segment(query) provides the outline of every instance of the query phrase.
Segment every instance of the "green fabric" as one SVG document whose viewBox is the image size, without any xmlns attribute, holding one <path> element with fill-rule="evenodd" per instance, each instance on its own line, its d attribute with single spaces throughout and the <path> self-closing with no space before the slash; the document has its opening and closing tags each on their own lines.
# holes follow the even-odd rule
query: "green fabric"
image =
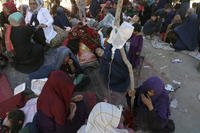
<svg viewBox="0 0 200 133">
<path fill-rule="evenodd" d="M 73 80 L 74 85 L 78 85 L 83 79 L 84 78 L 84 74 L 79 74 L 74 80 L 74 82 Z"/>
<path fill-rule="evenodd" d="M 19 132 L 20 133 L 29 133 L 29 131 L 28 127 L 26 127 L 22 128 Z"/>
</svg>

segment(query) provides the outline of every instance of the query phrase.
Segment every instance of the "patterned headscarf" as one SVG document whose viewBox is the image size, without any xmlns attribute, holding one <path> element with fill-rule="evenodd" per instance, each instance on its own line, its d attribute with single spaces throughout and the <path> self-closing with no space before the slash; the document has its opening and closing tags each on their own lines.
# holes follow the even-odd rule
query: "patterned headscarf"
<svg viewBox="0 0 200 133">
<path fill-rule="evenodd" d="M 6 12 L 4 12 L 4 15 L 7 16 L 10 14 L 11 14 L 17 11 L 16 4 L 15 6 L 14 1 L 9 1 L 11 2 L 7 2 L 3 4 L 3 7 L 7 8 L 9 10 L 9 14 Z"/>
<path fill-rule="evenodd" d="M 122 129 L 117 129 L 118 125 L 119 125 L 122 112 L 122 108 L 120 107 L 119 109 L 117 106 L 104 102 L 99 102 L 101 103 L 96 104 L 92 110 L 89 116 L 88 121 L 86 126 L 81 128 L 78 132 L 79 133 L 128 133 L 128 130 Z"/>
</svg>

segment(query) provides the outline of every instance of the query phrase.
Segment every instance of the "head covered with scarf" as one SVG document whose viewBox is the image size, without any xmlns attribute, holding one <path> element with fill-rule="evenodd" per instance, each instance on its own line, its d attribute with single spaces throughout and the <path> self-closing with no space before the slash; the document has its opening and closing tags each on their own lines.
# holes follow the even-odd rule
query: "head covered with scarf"
<svg viewBox="0 0 200 133">
<path fill-rule="evenodd" d="M 8 16 L 13 13 L 17 11 L 16 4 L 15 6 L 14 1 L 10 1 L 8 2 L 7 2 L 3 4 L 3 7 L 4 11 L 3 9 L 4 16 Z"/>
<path fill-rule="evenodd" d="M 9 15 L 8 19 L 10 24 L 13 26 L 19 26 L 23 24 L 24 20 L 24 19 L 23 15 L 19 12 L 14 12 L 16 13 L 11 13 L 13 14 Z"/>
<path fill-rule="evenodd" d="M 138 88 L 139 94 L 139 95 L 144 94 L 145 94 L 149 91 L 153 90 L 154 92 L 154 96 L 151 97 L 152 102 L 154 109 L 155 112 L 163 119 L 168 119 L 168 118 L 170 114 L 169 109 L 169 98 L 168 93 L 165 89 L 165 85 L 163 81 L 158 77 L 154 76 L 149 78 Z M 143 102 L 142 104 L 141 96 L 139 96 L 138 99 L 138 105 L 140 105 L 144 106 Z"/>
<path fill-rule="evenodd" d="M 33 10 L 32 11 L 29 7 L 29 10 L 35 14 L 39 12 L 38 11 L 44 6 L 44 1 L 42 0 L 33 0 L 36 2 L 37 6 L 37 8 Z M 29 0 L 29 1 L 30 1 L 31 0 Z"/>
<path fill-rule="evenodd" d="M 65 123 L 67 118 L 69 114 L 69 111 L 72 94 L 74 89 L 74 85 L 73 83 L 65 73 L 61 71 L 53 71 L 50 75 L 48 79 L 48 80 L 44 86 L 40 95 L 37 102 L 37 110 L 40 111 L 47 116 L 53 119 L 54 119 L 57 124 L 62 125 Z"/>
<path fill-rule="evenodd" d="M 128 130 L 122 129 L 117 129 L 118 125 L 119 125 L 122 113 L 122 107 L 118 107 L 114 105 L 104 102 L 100 102 L 95 105 L 90 113 L 87 124 L 83 129 L 83 127 L 76 133 L 128 133 Z"/>
</svg>

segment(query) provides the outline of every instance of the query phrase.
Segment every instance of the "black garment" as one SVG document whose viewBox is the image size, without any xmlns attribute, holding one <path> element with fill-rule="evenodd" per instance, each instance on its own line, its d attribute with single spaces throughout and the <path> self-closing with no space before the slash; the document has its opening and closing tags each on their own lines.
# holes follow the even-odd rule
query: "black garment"
<svg viewBox="0 0 200 133">
<path fill-rule="evenodd" d="M 167 119 L 169 120 L 167 120 L 160 118 L 154 110 L 150 111 L 144 111 L 143 107 L 139 107 L 137 103 L 138 103 L 137 98 L 138 100 L 139 93 L 140 92 L 136 91 L 136 95 L 134 103 L 134 113 L 136 117 L 136 122 L 137 124 L 135 128 L 138 129 L 149 130 L 153 133 L 170 133 L 174 132 L 175 128 L 175 124 L 174 124 L 173 120 Z M 126 96 L 129 104 L 130 104 L 130 96 L 129 98 L 128 95 Z"/>
<path fill-rule="evenodd" d="M 40 45 L 35 44 L 31 42 L 31 38 L 34 32 L 34 31 L 31 27 L 25 26 L 19 26 L 17 27 L 12 27 L 11 34 L 11 38 L 10 36 L 15 52 L 15 57 L 14 61 L 15 61 L 14 67 L 19 71 L 23 72 L 24 73 L 30 73 L 38 69 L 43 63 L 44 58 L 44 54 L 42 46 Z"/>
<path fill-rule="evenodd" d="M 147 5 L 149 4 L 145 3 L 144 6 L 144 11 L 143 12 L 139 14 L 139 16 L 141 19 L 141 25 L 143 25 L 150 19 L 152 12 L 151 11 L 151 7 Z"/>
<path fill-rule="evenodd" d="M 46 40 L 43 29 L 42 28 L 38 28 L 40 29 L 37 29 L 33 36 L 33 40 L 38 44 L 40 44 L 44 46 L 46 45 Z M 30 21 L 30 25 L 34 27 L 37 27 L 39 25 L 39 21 L 37 19 L 37 14 L 33 14 Z"/>
<path fill-rule="evenodd" d="M 8 20 L 9 19 L 5 17 L 2 11 L 0 14 L 0 27 L 4 27 L 4 24 L 9 24 Z"/>
<path fill-rule="evenodd" d="M 100 9 L 100 0 L 92 0 L 90 5 L 90 9 L 89 9 L 91 14 L 94 18 L 97 17 L 98 13 L 99 15 Z"/>
<path fill-rule="evenodd" d="M 143 33 L 146 35 L 152 35 L 152 34 L 160 32 L 161 25 L 161 21 L 160 20 L 156 21 L 148 20 L 144 25 L 143 29 Z"/>
</svg>

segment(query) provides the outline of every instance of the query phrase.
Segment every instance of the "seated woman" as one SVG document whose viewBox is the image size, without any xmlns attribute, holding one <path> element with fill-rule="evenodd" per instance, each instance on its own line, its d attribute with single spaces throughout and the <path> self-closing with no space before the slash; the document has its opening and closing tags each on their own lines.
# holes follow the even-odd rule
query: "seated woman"
<svg viewBox="0 0 200 133">
<path fill-rule="evenodd" d="M 9 23 L 8 20 L 9 15 L 15 12 L 17 12 L 16 5 L 15 7 L 14 1 L 9 1 L 11 2 L 7 2 L 3 4 L 3 10 L 0 14 L 0 27 L 4 27 L 4 24 L 8 24 Z"/>
<path fill-rule="evenodd" d="M 194 13 L 194 9 L 188 9 L 187 13 L 186 14 L 186 18 L 183 24 L 180 25 L 175 28 L 174 30 L 178 37 L 177 36 L 177 40 L 176 43 L 172 46 L 177 50 L 187 50 L 191 51 L 195 50 L 198 46 L 199 45 L 198 38 L 199 33 L 198 28 L 198 17 L 196 13 Z"/>
<path fill-rule="evenodd" d="M 25 116 L 24 112 L 20 110 L 16 109 L 17 110 L 14 110 L 10 112 L 8 112 L 8 113 L 2 124 L 2 128 L 0 130 L 1 133 L 18 133 L 22 127 L 24 122 Z"/>
<path fill-rule="evenodd" d="M 14 51 L 14 65 L 15 69 L 21 72 L 26 73 L 30 73 L 37 70 L 43 63 L 44 58 L 44 54 L 42 46 L 39 45 L 32 42 L 31 43 L 31 38 L 34 33 L 34 31 L 31 27 L 27 26 L 24 25 L 24 19 L 22 14 L 18 12 L 11 14 L 8 18 L 11 25 L 12 26 L 7 27 L 6 41 L 7 45 L 13 45 Z M 10 30 L 10 34 L 9 32 Z"/>
<path fill-rule="evenodd" d="M 67 75 L 64 72 L 60 71 L 53 71 L 50 75 L 45 85 L 44 86 L 40 95 L 37 102 L 37 113 L 35 116 L 34 121 L 36 125 L 39 130 L 39 132 L 46 133 L 54 132 L 57 133 L 76 133 L 77 131 L 85 122 L 86 116 L 87 118 L 86 111 L 86 106 L 82 100 L 83 96 L 79 95 L 72 98 L 72 96 L 74 89 L 74 85 Z"/>
<path fill-rule="evenodd" d="M 112 50 L 112 46 L 111 44 L 107 44 L 106 48 L 103 55 L 100 59 L 100 72 L 103 76 L 104 82 L 105 80 L 106 86 L 109 82 L 109 86 L 111 90 L 118 92 L 126 92 L 129 86 L 130 82 L 129 76 L 129 72 L 128 69 L 123 60 L 120 53 L 120 50 L 116 50 L 115 53 L 113 61 L 111 63 Z M 111 70 L 110 74 L 109 76 L 110 64 L 112 69 Z M 110 83 L 109 81 L 110 79 Z"/>
<path fill-rule="evenodd" d="M 159 33 L 160 32 L 161 22 L 158 18 L 156 14 L 152 14 L 150 19 L 144 24 L 143 31 L 144 35 L 154 35 Z"/>
<path fill-rule="evenodd" d="M 174 131 L 175 127 L 173 121 L 169 119 L 170 111 L 169 105 L 170 103 L 168 93 L 165 89 L 165 86 L 162 80 L 158 77 L 149 77 L 136 91 L 135 105 L 136 121 L 137 122 L 139 130 L 141 128 L 143 129 L 150 130 L 155 133 L 159 132 L 166 133 L 170 133 Z"/>
<path fill-rule="evenodd" d="M 178 14 L 176 15 L 175 15 L 171 23 L 172 24 L 169 24 L 168 28 L 167 28 L 165 40 L 167 43 L 171 43 L 174 44 L 176 42 L 177 36 L 175 32 L 174 33 L 174 29 L 178 26 L 182 24 L 181 16 Z"/>
<path fill-rule="evenodd" d="M 116 106 L 105 102 L 101 102 L 101 103 L 96 104 L 93 108 L 90 114 L 86 125 L 84 125 L 79 129 L 77 133 L 134 133 L 134 131 L 130 129 L 126 129 L 123 127 L 123 123 L 122 118 L 123 118 L 122 113 L 122 108 L 123 107 L 119 108 Z"/>
<path fill-rule="evenodd" d="M 64 8 L 62 7 L 58 7 L 57 10 L 56 15 L 54 17 L 54 25 L 55 25 L 65 30 L 67 27 L 71 27 L 70 26 L 67 16 L 65 15 Z"/>
<path fill-rule="evenodd" d="M 130 39 L 130 46 L 129 50 L 128 55 L 130 59 L 131 65 L 132 63 L 133 68 L 138 68 L 138 67 L 140 64 L 140 54 L 142 50 L 143 46 L 143 37 L 141 33 L 141 25 L 136 23 L 134 24 L 133 25 L 134 29 L 132 37 Z"/>
<path fill-rule="evenodd" d="M 43 45 L 46 45 L 46 43 L 50 45 L 52 47 L 59 45 L 61 45 L 64 40 L 65 39 L 63 34 L 67 34 L 64 32 L 57 33 L 54 29 L 53 26 L 53 19 L 49 12 L 46 8 L 43 7 L 43 3 L 44 4 L 42 0 L 29 0 L 29 4 L 30 8 L 27 12 L 25 19 L 26 24 L 28 24 L 37 27 L 37 26 L 40 27 L 40 28 L 36 34 L 35 33 L 35 37 L 37 41 L 38 42 Z"/>
</svg>

